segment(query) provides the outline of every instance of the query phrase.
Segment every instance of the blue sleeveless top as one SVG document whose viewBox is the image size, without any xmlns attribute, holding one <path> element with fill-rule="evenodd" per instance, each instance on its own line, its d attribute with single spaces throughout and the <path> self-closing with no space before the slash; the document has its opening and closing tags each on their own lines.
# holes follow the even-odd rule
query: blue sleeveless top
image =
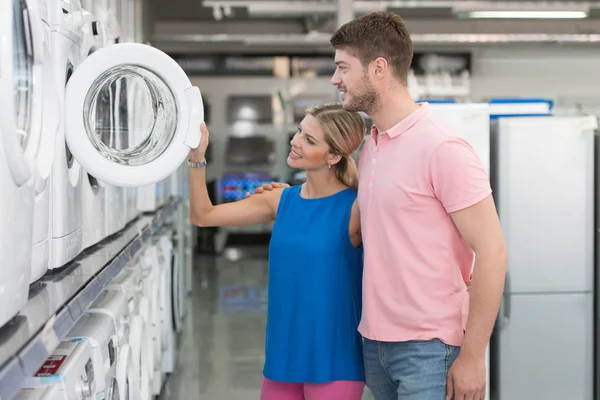
<svg viewBox="0 0 600 400">
<path fill-rule="evenodd" d="M 358 331 L 362 305 L 362 282 L 363 254 L 362 247 L 354 248 L 350 242 L 349 223 L 352 205 L 358 193 L 352 189 L 346 189 L 328 197 L 316 199 L 305 199 L 300 196 L 300 185 L 284 189 L 281 197 L 269 247 L 269 280 L 264 375 L 268 379 L 281 382 L 318 384 L 339 380 L 353 380 L 364 381 L 362 338 Z"/>
</svg>

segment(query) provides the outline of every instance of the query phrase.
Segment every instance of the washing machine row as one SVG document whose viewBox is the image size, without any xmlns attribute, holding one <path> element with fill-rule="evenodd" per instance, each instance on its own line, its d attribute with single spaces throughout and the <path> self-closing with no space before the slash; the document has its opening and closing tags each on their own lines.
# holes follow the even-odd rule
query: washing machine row
<svg viewBox="0 0 600 400">
<path fill-rule="evenodd" d="M 121 230 L 141 212 L 157 210 L 173 193 L 173 187 L 183 188 L 179 168 L 185 161 L 190 148 L 197 146 L 200 140 L 199 126 L 204 117 L 200 91 L 194 87 L 178 64 L 161 51 L 146 45 L 123 42 L 132 39 L 133 14 L 129 0 L 76 0 L 8 0 L 0 3 L 0 178 L 3 191 L 0 213 L 0 253 L 4 261 L 0 268 L 3 279 L 0 285 L 0 327 L 15 316 L 27 301 L 29 286 L 51 269 L 63 268 L 86 248 Z"/>
<path fill-rule="evenodd" d="M 48 359 L 34 376 L 26 379 L 18 398 L 54 400 L 59 399 L 123 399 L 148 400 L 159 394 L 167 375 L 173 372 L 176 361 L 176 344 L 177 338 L 173 317 L 179 295 L 180 286 L 173 279 L 176 259 L 170 230 L 165 229 L 147 245 L 105 289 L 98 298 L 86 311 Z"/>
</svg>

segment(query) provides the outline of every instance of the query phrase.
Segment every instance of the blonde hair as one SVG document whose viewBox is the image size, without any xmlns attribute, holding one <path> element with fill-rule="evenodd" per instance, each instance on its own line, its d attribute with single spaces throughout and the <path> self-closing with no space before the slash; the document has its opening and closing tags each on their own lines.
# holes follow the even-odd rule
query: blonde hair
<svg viewBox="0 0 600 400">
<path fill-rule="evenodd" d="M 341 160 L 335 165 L 335 172 L 339 180 L 347 186 L 356 189 L 358 188 L 358 169 L 355 160 L 351 157 L 361 144 L 365 135 L 366 125 L 364 119 L 359 113 L 345 110 L 340 103 L 328 103 L 307 109 L 306 113 L 311 115 L 317 119 L 324 132 L 327 143 L 332 154 L 341 156 Z"/>
</svg>

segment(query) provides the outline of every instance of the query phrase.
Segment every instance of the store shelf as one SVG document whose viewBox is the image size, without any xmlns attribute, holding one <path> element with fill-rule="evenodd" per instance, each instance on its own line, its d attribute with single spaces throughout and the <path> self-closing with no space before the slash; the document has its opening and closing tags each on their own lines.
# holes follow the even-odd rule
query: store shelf
<svg viewBox="0 0 600 400">
<path fill-rule="evenodd" d="M 101 243 L 85 251 L 81 255 L 66 266 L 56 271 L 52 271 L 30 286 L 29 301 L 20 314 L 0 329 L 0 400 L 12 399 L 18 392 L 24 379 L 35 374 L 49 355 L 66 336 L 90 305 L 96 300 L 103 290 L 125 267 L 136 255 L 142 247 L 170 218 L 181 202 L 181 199 L 174 199 L 155 213 L 142 215 L 120 232 Z"/>
</svg>

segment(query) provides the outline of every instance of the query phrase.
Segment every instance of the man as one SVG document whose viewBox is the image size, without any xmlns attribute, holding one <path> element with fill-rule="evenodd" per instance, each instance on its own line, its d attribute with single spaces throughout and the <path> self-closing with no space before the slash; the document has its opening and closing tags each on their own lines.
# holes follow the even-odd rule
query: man
<svg viewBox="0 0 600 400">
<path fill-rule="evenodd" d="M 373 120 L 372 137 L 364 144 L 359 161 L 359 203 L 364 248 L 363 309 L 359 330 L 364 338 L 364 357 L 367 385 L 377 400 L 483 400 L 486 387 L 485 353 L 497 314 L 503 289 L 507 254 L 487 174 L 471 146 L 434 117 L 426 103 L 419 105 L 414 102 L 407 89 L 407 78 L 413 55 L 413 48 L 409 32 L 400 16 L 387 12 L 379 12 L 362 16 L 342 26 L 331 38 L 337 68 L 330 82 L 339 89 L 344 109 L 366 112 Z"/>
</svg>

